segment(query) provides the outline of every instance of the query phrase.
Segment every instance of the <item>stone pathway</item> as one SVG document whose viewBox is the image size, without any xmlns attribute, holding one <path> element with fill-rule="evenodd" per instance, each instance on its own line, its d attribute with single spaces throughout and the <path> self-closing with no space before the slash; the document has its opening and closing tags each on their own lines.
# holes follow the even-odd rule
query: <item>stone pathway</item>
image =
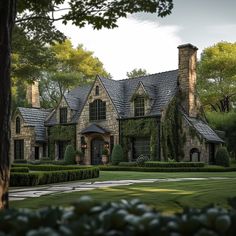
<svg viewBox="0 0 236 236">
<path fill-rule="evenodd" d="M 185 181 L 208 180 L 214 180 L 229 179 L 231 178 L 223 177 L 209 177 L 207 178 L 174 178 L 152 179 L 129 180 L 100 181 L 102 182 L 96 181 L 98 182 L 75 182 L 61 183 L 53 184 L 45 186 L 29 187 L 14 188 L 10 189 L 10 199 L 11 201 L 22 200 L 29 198 L 33 198 L 42 196 L 47 195 L 53 194 L 68 193 L 76 191 L 86 191 L 95 189 L 100 188 L 130 185 L 137 183 L 143 183 L 166 182 L 174 182 Z"/>
</svg>

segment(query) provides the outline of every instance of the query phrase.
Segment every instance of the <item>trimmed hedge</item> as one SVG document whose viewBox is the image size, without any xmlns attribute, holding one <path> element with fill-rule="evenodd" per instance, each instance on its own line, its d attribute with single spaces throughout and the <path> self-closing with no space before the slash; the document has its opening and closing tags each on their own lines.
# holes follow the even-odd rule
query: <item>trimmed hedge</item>
<svg viewBox="0 0 236 236">
<path fill-rule="evenodd" d="M 27 173 L 11 173 L 10 180 L 10 186 L 31 186 L 47 184 L 70 181 L 86 179 L 95 178 L 99 177 L 99 168 L 95 167 L 88 167 L 86 168 L 80 168 L 68 170 L 54 171 L 50 171 Z"/>
<path fill-rule="evenodd" d="M 120 166 L 132 167 L 137 166 L 137 163 L 135 162 L 120 162 L 119 165 Z"/>
<path fill-rule="evenodd" d="M 0 235 L 18 235 L 37 236 L 42 235 L 49 236 L 82 235 L 87 236 L 91 235 L 124 236 L 130 235 L 135 236 L 154 236 L 158 235 L 173 236 L 189 236 L 193 235 L 198 236 L 234 236 L 236 231 L 236 212 L 235 208 L 236 202 L 235 198 L 230 199 L 229 202 L 234 209 L 226 209 L 210 206 L 200 209 L 184 209 L 183 213 L 179 213 L 171 216 L 163 215 L 136 199 L 128 201 L 122 200 L 118 202 L 102 203 L 96 203 L 89 197 L 84 196 L 79 199 L 79 201 L 69 208 L 55 207 L 42 208 L 37 210 L 23 209 L 13 209 L 0 212 L 0 222 L 4 222 L 0 226 Z"/>
<path fill-rule="evenodd" d="M 177 167 L 173 168 L 174 167 L 169 168 L 159 167 L 137 167 L 115 166 L 99 166 L 99 169 L 102 171 L 128 171 L 147 172 L 225 172 L 236 171 L 236 167 L 232 167 L 226 168 L 214 166 L 215 167 L 190 167 L 192 168 L 180 167 L 182 168 Z"/>
<path fill-rule="evenodd" d="M 12 162 L 17 163 L 27 163 L 27 160 L 23 159 L 16 159 Z"/>
<path fill-rule="evenodd" d="M 10 169 L 11 173 L 15 172 L 19 173 L 22 172 L 20 173 L 24 172 L 22 173 L 28 173 L 29 172 L 29 168 L 27 167 L 14 167 Z"/>
<path fill-rule="evenodd" d="M 119 163 L 124 161 L 124 156 L 122 146 L 119 144 L 115 144 L 117 145 L 114 145 L 111 156 L 111 161 L 113 165 L 118 165 Z"/>
<path fill-rule="evenodd" d="M 28 167 L 30 170 L 35 171 L 52 171 L 69 170 L 79 169 L 92 168 L 90 167 L 78 166 L 74 165 L 70 166 L 58 165 L 46 165 L 48 164 L 40 165 L 24 164 L 13 164 L 12 167 Z"/>
<path fill-rule="evenodd" d="M 225 147 L 221 147 L 217 150 L 215 159 L 216 165 L 227 167 L 231 166 L 230 165 L 230 159 L 229 154 L 226 148 Z"/>
<path fill-rule="evenodd" d="M 174 168 L 178 167 L 179 168 L 184 167 L 188 168 L 199 167 L 204 167 L 205 163 L 201 162 L 164 162 L 152 161 L 148 161 L 144 163 L 144 166 L 147 167 L 159 167 L 170 168 Z"/>
</svg>

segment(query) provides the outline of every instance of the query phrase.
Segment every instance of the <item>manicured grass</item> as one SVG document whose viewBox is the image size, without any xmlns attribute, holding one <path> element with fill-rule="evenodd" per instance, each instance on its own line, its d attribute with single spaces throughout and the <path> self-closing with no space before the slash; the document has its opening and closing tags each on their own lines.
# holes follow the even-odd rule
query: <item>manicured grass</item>
<svg viewBox="0 0 236 236">
<path fill-rule="evenodd" d="M 11 203 L 11 207 L 23 208 L 21 207 L 36 208 L 51 205 L 68 205 L 72 202 L 75 202 L 81 195 L 88 195 L 99 201 L 114 201 L 124 199 L 139 198 L 144 202 L 155 207 L 159 210 L 169 213 L 181 211 L 182 207 L 188 206 L 195 207 L 201 207 L 213 202 L 218 203 L 223 206 L 227 206 L 227 198 L 230 197 L 236 196 L 236 179 L 228 179 L 214 180 L 208 179 L 210 180 L 204 180 L 177 182 L 171 182 L 136 184 L 132 185 L 98 189 L 90 191 L 75 192 L 63 194 L 51 195 L 38 198 L 34 198 L 21 201 L 16 201 Z M 236 172 L 216 173 L 164 173 L 120 172 L 109 172 L 101 172 L 101 176 L 96 181 L 109 180 L 136 179 L 149 178 L 174 178 L 197 177 L 236 177 Z"/>
</svg>

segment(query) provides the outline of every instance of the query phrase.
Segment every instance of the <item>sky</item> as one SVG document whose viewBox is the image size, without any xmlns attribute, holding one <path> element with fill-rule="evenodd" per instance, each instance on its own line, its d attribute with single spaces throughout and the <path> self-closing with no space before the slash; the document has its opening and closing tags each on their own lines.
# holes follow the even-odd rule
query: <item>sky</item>
<svg viewBox="0 0 236 236">
<path fill-rule="evenodd" d="M 85 49 L 94 52 L 94 56 L 98 57 L 103 64 L 106 71 L 110 73 L 115 80 L 126 78 L 126 73 L 131 71 L 135 68 L 141 68 L 146 69 L 149 74 L 177 69 L 178 65 L 178 52 L 177 47 L 181 44 L 190 43 L 198 47 L 198 59 L 204 48 L 211 46 L 220 41 L 236 42 L 236 0 L 174 0 L 174 8 L 171 15 L 161 18 L 154 14 L 141 13 L 132 15 L 125 19 L 119 19 L 118 24 L 119 28 L 111 29 L 94 30 L 89 26 L 80 29 L 69 24 L 65 26 L 57 22 L 57 27 L 70 39 L 75 47 L 79 44 L 83 44 Z"/>
</svg>

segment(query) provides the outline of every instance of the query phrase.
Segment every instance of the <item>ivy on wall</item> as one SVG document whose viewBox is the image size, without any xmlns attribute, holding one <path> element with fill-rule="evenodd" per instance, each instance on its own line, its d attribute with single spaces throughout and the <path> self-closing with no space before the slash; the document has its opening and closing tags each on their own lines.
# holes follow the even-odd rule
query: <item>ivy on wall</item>
<svg viewBox="0 0 236 236">
<path fill-rule="evenodd" d="M 165 160 L 172 159 L 172 160 L 181 161 L 181 160 L 184 156 L 184 146 L 186 142 L 186 134 L 184 131 L 182 121 L 183 123 L 183 118 L 181 112 L 179 112 L 179 108 L 178 101 L 176 98 L 171 101 L 166 111 L 165 118 L 161 125 L 161 129 L 162 133 L 161 138 L 162 153 Z"/>
<path fill-rule="evenodd" d="M 71 143 L 71 144 L 75 146 L 76 144 L 76 126 L 74 125 L 65 125 L 67 126 L 59 125 L 55 125 L 57 126 L 49 127 L 48 135 L 49 133 L 49 157 L 52 159 L 54 159 L 55 155 L 55 142 L 58 141 L 67 141 Z"/>
<path fill-rule="evenodd" d="M 145 138 L 146 137 L 150 137 L 150 156 L 152 160 L 156 160 L 157 158 L 157 137 L 158 133 L 157 124 L 157 119 L 155 118 L 141 118 L 139 119 L 122 120 L 121 123 L 121 144 L 123 148 L 125 156 L 126 157 L 128 157 L 128 151 L 130 150 L 131 146 L 131 139 L 141 137 Z"/>
</svg>

